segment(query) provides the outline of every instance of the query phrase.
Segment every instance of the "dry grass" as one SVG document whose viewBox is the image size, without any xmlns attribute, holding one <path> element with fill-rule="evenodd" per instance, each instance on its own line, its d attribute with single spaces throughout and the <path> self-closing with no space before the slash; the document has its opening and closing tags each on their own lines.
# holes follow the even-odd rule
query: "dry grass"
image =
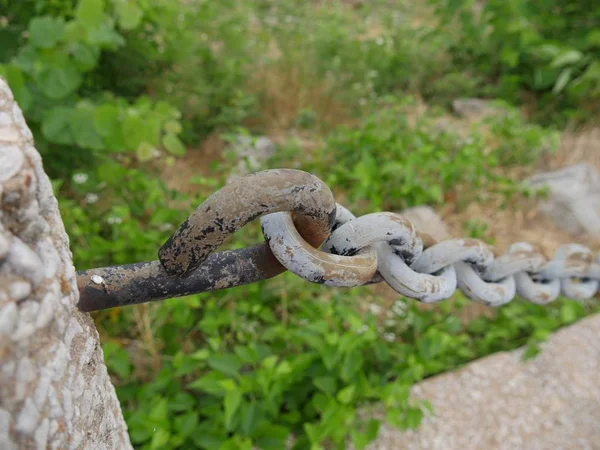
<svg viewBox="0 0 600 450">
<path fill-rule="evenodd" d="M 190 179 L 195 176 L 202 176 L 207 177 L 211 175 L 211 164 L 217 162 L 222 162 L 224 158 L 223 152 L 225 148 L 225 143 L 216 133 L 207 137 L 203 142 L 199 148 L 188 149 L 185 156 L 175 160 L 174 164 L 164 167 L 162 170 L 161 176 L 169 188 L 185 193 L 191 194 L 197 192 L 198 186 L 190 182 Z"/>
<path fill-rule="evenodd" d="M 593 165 L 600 170 L 600 127 L 589 127 L 581 130 L 564 132 L 562 136 L 560 148 L 556 153 L 549 155 L 542 161 L 541 166 L 544 170 L 554 170 L 580 163 L 588 163 Z"/>
<path fill-rule="evenodd" d="M 344 107 L 334 99 L 335 87 L 334 83 L 319 79 L 301 61 L 294 63 L 285 59 L 267 66 L 260 67 L 255 73 L 254 77 L 250 82 L 250 90 L 259 96 L 261 104 L 260 124 L 266 131 L 275 133 L 295 127 L 297 119 L 303 109 L 311 110 L 315 113 L 319 124 L 324 127 L 337 125 L 348 121 L 349 117 Z"/>
</svg>

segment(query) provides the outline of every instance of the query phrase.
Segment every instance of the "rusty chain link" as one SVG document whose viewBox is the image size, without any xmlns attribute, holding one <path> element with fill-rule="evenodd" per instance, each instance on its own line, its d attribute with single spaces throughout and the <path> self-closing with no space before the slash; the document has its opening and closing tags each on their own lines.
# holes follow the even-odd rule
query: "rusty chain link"
<svg viewBox="0 0 600 450">
<path fill-rule="evenodd" d="M 600 280 L 600 255 L 594 259 L 591 250 L 577 243 L 561 246 L 550 261 L 541 250 L 528 243 L 515 243 L 502 255 L 495 255 L 491 247 L 477 239 L 453 239 L 437 242 L 431 236 L 419 232 L 404 216 L 388 212 L 374 213 L 356 217 L 346 208 L 336 203 L 330 189 L 316 176 L 298 170 L 278 169 L 259 172 L 233 181 L 205 200 L 160 248 L 158 261 L 146 262 L 81 271 L 76 274 L 80 295 L 79 308 L 83 311 L 99 310 L 238 286 L 274 277 L 287 269 L 308 281 L 331 286 L 351 287 L 385 281 L 399 294 L 427 303 L 448 299 L 458 288 L 471 300 L 490 306 L 499 306 L 509 302 L 517 295 L 533 303 L 547 304 L 561 295 L 576 300 L 585 300 L 595 296 Z M 265 243 L 237 250 L 214 253 L 231 234 L 260 216 Z"/>
</svg>

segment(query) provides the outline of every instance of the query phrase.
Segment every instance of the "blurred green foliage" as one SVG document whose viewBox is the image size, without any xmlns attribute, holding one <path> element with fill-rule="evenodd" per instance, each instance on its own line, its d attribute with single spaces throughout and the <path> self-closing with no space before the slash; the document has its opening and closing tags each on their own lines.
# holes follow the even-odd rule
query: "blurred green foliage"
<svg viewBox="0 0 600 450">
<path fill-rule="evenodd" d="M 353 8 L 343 2 L 164 0 L 0 0 L 0 72 L 8 81 L 25 114 L 57 193 L 78 269 L 152 259 L 169 234 L 205 196 L 224 183 L 231 164 L 227 161 L 209 176 L 196 176 L 197 195 L 185 195 L 166 188 L 159 171 L 211 133 L 227 136 L 244 126 L 251 135 L 280 123 L 282 111 L 291 116 L 289 135 L 312 138 L 318 143 L 308 152 L 302 140 L 290 138 L 269 164 L 307 169 L 324 179 L 355 213 L 453 201 L 459 203 L 491 194 L 507 197 L 524 192 L 504 169 L 530 165 L 556 146 L 557 131 L 526 121 L 515 107 L 526 93 L 533 97 L 534 118 L 544 121 L 591 118 L 598 91 L 598 8 L 583 3 L 551 0 L 535 4 L 519 0 L 485 2 L 478 13 L 472 0 L 431 0 L 434 9 L 409 3 L 374 0 Z M 410 401 L 409 390 L 415 382 L 493 352 L 527 345 L 526 357 L 534 356 L 547 333 L 584 316 L 591 308 L 565 299 L 544 307 L 516 301 L 499 309 L 493 317 L 480 317 L 465 324 L 457 318 L 468 303 L 462 295 L 426 311 L 401 298 L 391 303 L 367 289 L 326 289 L 285 274 L 273 280 L 236 289 L 97 313 L 95 319 L 103 337 L 106 363 L 116 384 L 134 446 L 143 449 L 281 449 L 289 439 L 298 450 L 344 448 L 349 441 L 363 449 L 377 434 L 380 423 L 367 414 L 374 401 L 384 406 L 386 422 L 403 429 L 416 427 L 431 406 Z M 502 112 L 458 127 L 445 114 L 449 101 L 460 96 L 500 97 Z M 246 227 L 226 245 L 238 248 L 261 239 L 257 224 Z M 489 240 L 484 221 L 467 222 L 465 233 Z M 421 108 L 419 97 L 442 108 Z M 274 100 L 282 109 L 269 111 Z"/>
<path fill-rule="evenodd" d="M 468 192 L 463 195 L 462 202 L 484 192 L 493 193 L 512 194 L 523 189 L 497 169 L 518 165 L 530 164 L 538 159 L 541 154 L 555 149 L 558 141 L 556 132 L 524 121 L 518 111 L 507 107 L 499 114 L 478 120 L 463 130 L 432 112 L 414 112 L 414 99 L 410 97 L 399 99 L 387 97 L 379 100 L 376 110 L 365 116 L 358 125 L 340 127 L 329 136 L 321 151 L 309 156 L 302 166 L 323 178 L 330 185 L 344 192 L 349 204 L 356 205 L 358 213 L 373 210 L 389 210 L 396 211 L 412 206 L 424 204 L 441 204 L 449 196 L 468 184 Z M 295 159 L 303 158 L 300 153 Z"/>
<path fill-rule="evenodd" d="M 483 2 L 472 0 L 430 0 L 440 17 L 439 33 L 453 35 L 453 44 L 449 49 L 456 69 L 487 78 L 494 83 L 488 95 L 500 96 L 516 103 L 526 91 L 534 94 L 538 101 L 536 117 L 546 123 L 571 119 L 586 120 L 595 117 L 600 111 L 600 7 L 597 3 L 584 0 L 546 0 L 535 2 L 524 0 L 494 0 Z"/>
</svg>

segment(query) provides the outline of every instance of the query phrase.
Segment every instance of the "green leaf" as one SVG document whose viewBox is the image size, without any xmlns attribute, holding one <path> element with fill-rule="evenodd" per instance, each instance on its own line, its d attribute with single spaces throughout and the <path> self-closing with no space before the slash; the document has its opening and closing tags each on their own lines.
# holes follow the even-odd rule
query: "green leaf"
<svg viewBox="0 0 600 450">
<path fill-rule="evenodd" d="M 98 27 L 104 20 L 104 0 L 80 0 L 77 7 L 75 15 L 76 19 L 87 27 Z"/>
<path fill-rule="evenodd" d="M 166 134 L 163 138 L 162 143 L 166 150 L 170 153 L 176 156 L 183 156 L 185 153 L 185 147 L 181 141 L 173 134 Z"/>
<path fill-rule="evenodd" d="M 379 420 L 372 419 L 367 422 L 364 431 L 360 431 L 352 429 L 350 433 L 355 447 L 359 450 L 366 448 L 368 444 L 374 440 L 377 436 L 379 430 L 380 424 Z"/>
<path fill-rule="evenodd" d="M 568 65 L 572 65 L 578 62 L 583 59 L 583 55 L 580 51 L 576 50 L 570 50 L 563 52 L 554 58 L 550 65 L 553 68 L 558 68 L 563 67 Z"/>
<path fill-rule="evenodd" d="M 274 372 L 279 376 L 291 374 L 293 370 L 291 364 L 287 361 L 282 361 L 277 367 L 276 371 Z"/>
<path fill-rule="evenodd" d="M 82 81 L 81 73 L 73 63 L 67 60 L 60 65 L 54 66 L 51 65 L 43 66 L 36 75 L 36 80 L 41 91 L 49 98 L 54 100 L 58 100 L 63 98 L 74 92 L 80 85 Z"/>
<path fill-rule="evenodd" d="M 593 61 L 587 68 L 581 77 L 584 80 L 591 80 L 596 81 L 600 80 L 600 61 Z"/>
<path fill-rule="evenodd" d="M 148 416 L 152 421 L 159 422 L 163 422 L 168 423 L 168 403 L 166 398 L 162 398 L 158 397 L 154 405 L 149 412 Z"/>
<path fill-rule="evenodd" d="M 29 23 L 28 32 L 29 30 L 29 42 L 34 46 L 40 48 L 50 48 L 55 46 L 62 38 L 64 33 L 65 27 L 64 19 L 61 17 L 42 16 L 33 18 Z"/>
<path fill-rule="evenodd" d="M 175 395 L 175 396 L 169 403 L 169 408 L 174 411 L 188 411 L 195 407 L 195 398 L 191 394 L 181 391 Z"/>
<path fill-rule="evenodd" d="M 313 380 L 313 384 L 320 390 L 332 396 L 335 394 L 337 387 L 337 383 L 335 378 L 330 376 L 321 376 L 323 377 L 318 377 Z"/>
<path fill-rule="evenodd" d="M 125 44 L 125 39 L 113 28 L 112 24 L 102 23 L 96 27 L 90 28 L 87 29 L 87 41 L 89 44 L 110 50 L 115 50 Z"/>
<path fill-rule="evenodd" d="M 136 112 L 131 112 L 125 119 L 122 124 L 122 128 L 125 142 L 129 149 L 133 150 L 138 148 L 141 144 L 145 142 L 155 147 L 158 145 L 160 130 L 160 122 L 155 118 L 147 118 L 140 115 Z"/>
<path fill-rule="evenodd" d="M 192 354 L 191 355 L 192 358 L 201 361 L 203 361 L 208 359 L 210 355 L 210 353 L 208 349 L 201 349 L 199 350 L 198 350 Z"/>
<path fill-rule="evenodd" d="M 163 449 L 165 445 L 169 442 L 171 436 L 168 430 L 162 429 L 158 429 L 154 434 L 152 438 L 150 449 L 153 450 Z"/>
<path fill-rule="evenodd" d="M 251 364 L 258 363 L 259 359 L 257 352 L 253 348 L 245 346 L 241 346 L 237 345 L 239 346 L 235 346 L 234 350 L 237 356 L 239 356 L 241 360 L 245 363 Z"/>
<path fill-rule="evenodd" d="M 94 125 L 93 116 L 94 110 L 77 108 L 72 114 L 70 123 L 71 131 L 77 145 L 83 148 L 95 149 L 96 150 L 103 149 L 104 145 L 102 137 L 97 132 Z"/>
<path fill-rule="evenodd" d="M 233 380 L 229 378 L 228 378 L 219 382 L 219 386 L 223 387 L 224 391 L 231 391 L 239 389 L 239 387 L 237 383 Z"/>
<path fill-rule="evenodd" d="M 96 108 L 93 120 L 96 131 L 102 136 L 105 137 L 115 133 L 120 126 L 119 109 L 115 106 L 111 104 L 102 104 Z"/>
<path fill-rule="evenodd" d="M 278 425 L 272 424 L 265 424 L 260 427 L 255 436 L 254 441 L 257 447 L 263 450 L 280 450 L 286 448 L 286 445 L 290 432 L 288 428 Z"/>
<path fill-rule="evenodd" d="M 178 120 L 169 120 L 165 122 L 164 127 L 165 132 L 176 135 L 180 133 L 182 131 L 182 127 Z"/>
<path fill-rule="evenodd" d="M 224 403 L 224 408 L 225 426 L 228 431 L 231 431 L 231 426 L 233 417 L 241 403 L 242 397 L 242 393 L 238 389 L 233 391 L 228 391 L 225 396 Z"/>
<path fill-rule="evenodd" d="M 208 358 L 208 365 L 212 368 L 226 375 L 237 377 L 242 364 L 240 359 L 237 355 L 229 353 L 231 354 L 214 355 Z"/>
<path fill-rule="evenodd" d="M 116 4 L 116 10 L 119 26 L 125 30 L 130 30 L 136 28 L 140 23 L 143 16 L 143 12 L 134 2 L 130 1 L 122 1 Z"/>
<path fill-rule="evenodd" d="M 542 44 L 531 49 L 531 52 L 535 55 L 545 60 L 549 60 L 554 58 L 560 53 L 560 49 L 558 46 L 550 44 Z"/>
<path fill-rule="evenodd" d="M 588 33 L 586 37 L 586 41 L 588 45 L 593 46 L 600 47 L 600 29 L 594 29 Z"/>
<path fill-rule="evenodd" d="M 528 345 L 523 353 L 522 358 L 524 360 L 529 360 L 533 358 L 539 354 L 541 350 L 538 344 L 534 342 L 533 342 Z"/>
<path fill-rule="evenodd" d="M 203 376 L 188 384 L 188 388 L 195 389 L 214 395 L 222 395 L 225 391 L 220 382 L 226 379 L 222 373 L 215 371 L 211 371 Z"/>
<path fill-rule="evenodd" d="M 167 102 L 161 100 L 156 103 L 154 109 L 155 112 L 160 115 L 163 120 L 170 119 L 178 119 L 182 116 L 179 110 L 171 105 Z"/>
<path fill-rule="evenodd" d="M 73 112 L 72 108 L 62 107 L 54 108 L 44 115 L 41 128 L 43 136 L 50 142 L 58 144 L 69 145 L 74 143 L 74 137 L 72 133 L 70 125 Z"/>
<path fill-rule="evenodd" d="M 77 66 L 81 71 L 86 72 L 91 70 L 96 67 L 100 54 L 98 47 L 92 47 L 82 43 L 76 43 L 71 46 L 71 52 L 74 61 Z"/>
<path fill-rule="evenodd" d="M 567 68 L 562 71 L 558 77 L 554 86 L 552 90 L 553 93 L 556 94 L 560 93 L 569 82 L 571 79 L 572 70 L 571 68 Z"/>
<path fill-rule="evenodd" d="M 583 311 L 581 305 L 573 301 L 567 301 L 561 305 L 560 312 L 560 316 L 563 323 L 570 323 L 574 322 Z"/>
<path fill-rule="evenodd" d="M 7 82 L 11 88 L 15 99 L 21 109 L 25 112 L 29 109 L 33 101 L 32 96 L 25 84 L 25 80 L 20 69 L 14 65 L 10 64 L 5 66 L 0 66 L 0 68 L 4 68 L 4 73 Z"/>
<path fill-rule="evenodd" d="M 226 435 L 222 433 L 212 430 L 206 430 L 202 429 L 191 436 L 194 443 L 199 447 L 203 449 L 214 450 L 218 450 L 223 444 L 227 439 Z"/>
<path fill-rule="evenodd" d="M 367 447 L 370 441 L 367 438 L 365 434 L 357 430 L 351 428 L 350 432 L 351 438 L 355 448 L 358 450 L 362 450 Z"/>
<path fill-rule="evenodd" d="M 357 350 L 353 350 L 346 354 L 340 370 L 340 375 L 343 380 L 347 382 L 351 381 L 354 376 L 362 369 L 363 362 L 363 358 L 361 353 Z"/>
<path fill-rule="evenodd" d="M 146 142 L 142 142 L 136 150 L 136 156 L 140 162 L 147 162 L 153 159 L 157 156 L 157 149 L 150 144 Z"/>
<path fill-rule="evenodd" d="M 241 408 L 241 430 L 244 436 L 251 436 L 262 419 L 262 414 L 259 403 L 255 401 L 251 401 L 253 402 L 243 404 Z"/>
<path fill-rule="evenodd" d="M 377 436 L 380 426 L 380 421 L 375 419 L 370 419 L 367 423 L 365 429 L 365 435 L 366 435 L 369 442 L 373 441 Z"/>
<path fill-rule="evenodd" d="M 130 361 L 129 354 L 126 350 L 120 347 L 120 345 L 115 342 L 109 341 L 103 346 L 104 356 L 108 369 L 116 374 L 123 379 L 127 379 L 131 373 L 132 369 L 132 365 Z"/>
<path fill-rule="evenodd" d="M 419 408 L 409 407 L 406 412 L 403 423 L 405 429 L 413 429 L 418 427 L 421 422 L 423 417 L 423 411 Z"/>
<path fill-rule="evenodd" d="M 345 405 L 350 404 L 354 397 L 355 391 L 356 391 L 356 387 L 355 385 L 351 385 L 344 388 L 338 392 L 336 397 L 340 403 L 344 404 Z"/>
<path fill-rule="evenodd" d="M 519 52 L 515 49 L 507 45 L 502 50 L 500 56 L 501 60 L 509 67 L 514 67 L 518 64 L 519 58 Z"/>
<path fill-rule="evenodd" d="M 199 416 L 198 412 L 191 411 L 183 415 L 175 417 L 174 423 L 175 429 L 180 436 L 186 437 L 192 435 L 196 431 L 198 424 L 199 420 Z"/>
</svg>

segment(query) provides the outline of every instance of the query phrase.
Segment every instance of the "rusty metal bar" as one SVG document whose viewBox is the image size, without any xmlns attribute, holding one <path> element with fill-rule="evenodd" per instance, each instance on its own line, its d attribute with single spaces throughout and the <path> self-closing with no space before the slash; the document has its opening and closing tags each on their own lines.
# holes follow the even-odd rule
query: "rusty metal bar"
<svg viewBox="0 0 600 450">
<path fill-rule="evenodd" d="M 146 262 L 81 271 L 77 273 L 77 282 L 80 295 L 78 306 L 81 311 L 87 312 L 160 300 L 203 292 L 229 288 L 268 279 L 280 274 L 286 270 L 273 255 L 267 245 L 262 244 L 242 249 L 211 254 L 202 265 L 185 278 L 169 274 L 159 261 Z"/>
</svg>

